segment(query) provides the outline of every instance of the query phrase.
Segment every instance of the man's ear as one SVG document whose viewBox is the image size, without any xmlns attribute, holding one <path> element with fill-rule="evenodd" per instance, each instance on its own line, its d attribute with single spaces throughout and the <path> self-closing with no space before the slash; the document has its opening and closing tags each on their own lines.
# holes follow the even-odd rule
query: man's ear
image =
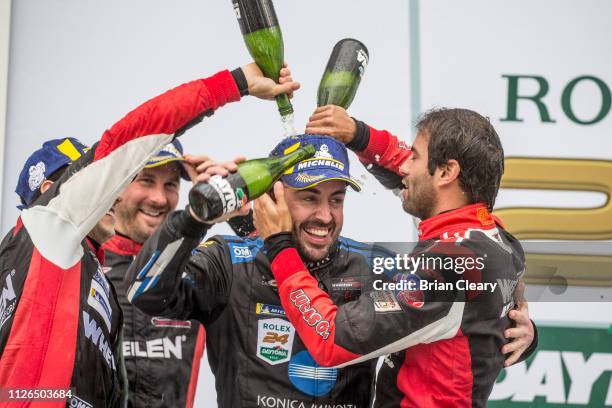
<svg viewBox="0 0 612 408">
<path fill-rule="evenodd" d="M 41 195 L 45 193 L 54 183 L 54 181 L 46 179 L 47 180 L 44 180 L 39 189 L 40 189 L 40 191 Z"/>
<path fill-rule="evenodd" d="M 460 171 L 461 169 L 459 164 L 457 160 L 452 159 L 447 161 L 444 165 L 438 167 L 439 175 L 439 185 L 446 185 L 451 183 L 459 178 Z"/>
</svg>

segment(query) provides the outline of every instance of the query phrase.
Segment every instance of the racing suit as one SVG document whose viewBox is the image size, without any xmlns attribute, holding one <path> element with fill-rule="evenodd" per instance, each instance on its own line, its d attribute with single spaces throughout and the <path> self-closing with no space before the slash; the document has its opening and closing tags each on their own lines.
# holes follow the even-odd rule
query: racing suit
<svg viewBox="0 0 612 408">
<path fill-rule="evenodd" d="M 506 342 L 503 333 L 510 323 L 506 314 L 514 305 L 513 292 L 524 271 L 524 255 L 520 243 L 504 229 L 499 220 L 491 215 L 484 204 L 477 203 L 429 218 L 419 224 L 419 241 L 411 255 L 412 259 L 421 259 L 409 272 L 394 270 L 387 283 L 404 283 L 408 286 L 389 286 L 385 289 L 364 294 L 354 301 L 339 306 L 319 287 L 302 262 L 290 234 L 282 233 L 267 238 L 266 244 L 273 274 L 278 284 L 281 302 L 289 319 L 315 360 L 323 366 L 345 366 L 388 354 L 377 378 L 375 407 L 484 407 L 498 374 L 503 366 L 504 356 L 498 351 Z M 364 164 L 374 163 L 391 174 L 397 174 L 400 165 L 411 152 L 387 132 L 372 133 L 366 147 L 359 155 Z M 524 357 L 534 351 L 536 344 L 535 340 Z M 458 268 L 460 262 L 471 266 Z M 442 283 L 442 287 L 428 285 Z"/>
<path fill-rule="evenodd" d="M 128 271 L 127 279 L 133 283 L 128 293 L 128 299 L 147 314 L 182 319 L 197 319 L 205 324 L 209 362 L 216 379 L 217 400 L 220 407 L 315 407 L 358 408 L 370 406 L 372 395 L 376 360 L 371 360 L 342 369 L 320 367 L 313 360 L 280 306 L 277 287 L 259 239 L 230 236 L 215 236 L 200 244 L 205 228 L 190 217 L 187 211 L 180 211 L 169 215 L 166 221 L 147 241 Z M 309 265 L 309 270 L 318 286 L 339 305 L 358 298 L 361 293 L 371 287 L 370 249 L 367 245 L 341 238 L 325 260 Z"/>
<path fill-rule="evenodd" d="M 27 209 L 23 211 L 15 226 L 4 239 L 0 251 L 0 285 L 2 292 L 0 303 L 0 388 L 48 388 L 72 390 L 72 399 L 69 404 L 100 407 L 117 405 L 121 387 L 121 369 L 117 356 L 122 316 L 115 291 L 102 272 L 103 254 L 87 235 L 110 208 L 121 191 L 144 166 L 149 159 L 171 141 L 175 132 L 180 132 L 227 102 L 240 100 L 240 93 L 233 76 L 226 70 L 211 77 L 184 84 L 145 103 L 130 113 L 104 133 L 100 141 L 71 165 L 58 181 Z M 67 401 L 58 401 L 47 406 L 65 406 Z"/>
<path fill-rule="evenodd" d="M 118 234 L 102 246 L 106 255 L 103 269 L 115 288 L 124 317 L 123 330 L 123 351 L 129 388 L 129 407 L 193 407 L 201 356 L 204 350 L 205 338 L 203 327 L 198 321 L 185 320 L 177 320 L 148 316 L 127 301 L 124 279 L 127 270 L 142 246 L 127 237 Z"/>
</svg>

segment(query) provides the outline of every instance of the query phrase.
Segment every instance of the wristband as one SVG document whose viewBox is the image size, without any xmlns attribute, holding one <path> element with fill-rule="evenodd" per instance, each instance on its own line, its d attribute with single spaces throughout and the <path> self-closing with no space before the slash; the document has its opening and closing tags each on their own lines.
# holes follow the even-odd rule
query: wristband
<svg viewBox="0 0 612 408">
<path fill-rule="evenodd" d="M 370 137 L 369 127 L 363 122 L 351 117 L 355 122 L 356 126 L 356 130 L 355 135 L 352 141 L 345 146 L 353 151 L 358 152 L 362 151 L 367 148 L 369 143 Z"/>
<path fill-rule="evenodd" d="M 240 95 L 241 97 L 245 96 L 249 94 L 248 89 L 248 83 L 245 75 L 242 69 L 243 68 L 238 68 L 230 72 L 239 90 Z"/>
</svg>

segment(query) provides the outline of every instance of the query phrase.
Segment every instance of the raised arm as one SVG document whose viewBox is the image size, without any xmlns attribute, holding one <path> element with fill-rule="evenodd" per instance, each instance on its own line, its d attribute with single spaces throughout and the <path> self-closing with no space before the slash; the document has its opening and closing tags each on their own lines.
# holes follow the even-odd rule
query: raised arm
<svg viewBox="0 0 612 408">
<path fill-rule="evenodd" d="M 128 300 L 147 314 L 183 319 L 197 319 L 203 322 L 212 319 L 227 303 L 232 282 L 231 261 L 223 243 L 218 240 L 210 240 L 199 245 L 208 227 L 194 220 L 187 211 L 178 211 L 171 214 L 158 230 L 149 238 L 128 270 L 124 279 L 129 288 L 127 294 Z"/>
<path fill-rule="evenodd" d="M 346 110 L 340 107 L 332 105 L 316 108 L 306 127 L 306 133 L 321 134 L 330 136 L 344 143 L 347 147 L 355 152 L 368 171 L 372 173 L 385 187 L 390 189 L 401 188 L 401 179 L 399 168 L 404 161 L 410 156 L 410 148 L 387 130 L 378 130 L 364 123 L 349 116 Z"/>
</svg>

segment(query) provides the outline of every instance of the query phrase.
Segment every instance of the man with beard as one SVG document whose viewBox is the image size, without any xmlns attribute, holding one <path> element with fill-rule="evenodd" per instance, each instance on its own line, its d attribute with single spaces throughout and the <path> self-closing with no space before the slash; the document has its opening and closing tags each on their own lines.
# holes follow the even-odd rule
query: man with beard
<svg viewBox="0 0 612 408">
<path fill-rule="evenodd" d="M 277 288 L 260 239 L 229 236 L 214 236 L 198 246 L 209 226 L 199 223 L 189 211 L 179 211 L 170 215 L 159 230 L 148 240 L 128 272 L 128 281 L 133 282 L 128 297 L 135 305 L 148 314 L 174 318 L 200 320 L 206 328 L 209 361 L 215 377 L 219 407 L 256 407 L 332 405 L 345 408 L 369 407 L 371 401 L 375 363 L 371 361 L 340 370 L 320 367 L 312 359 L 280 306 Z M 347 151 L 341 143 L 327 137 L 305 135 L 286 139 L 273 149 L 272 156 L 286 155 L 301 145 L 312 144 L 317 148 L 317 156 L 295 166 L 292 173 L 282 177 L 296 225 L 297 240 L 312 272 L 335 301 L 340 304 L 355 298 L 370 285 L 370 269 L 367 262 L 368 246 L 339 237 L 343 222 L 343 202 L 347 185 L 358 191 L 360 186 L 350 177 Z"/>
<path fill-rule="evenodd" d="M 204 350 L 205 334 L 202 326 L 196 320 L 175 320 L 148 316 L 128 302 L 126 295 L 126 287 L 123 280 L 127 270 L 145 241 L 161 224 L 169 213 L 175 209 L 179 198 L 180 178 L 191 180 L 186 171 L 187 166 L 200 164 L 206 161 L 206 157 L 184 156 L 180 142 L 175 139 L 150 160 L 145 167 L 120 195 L 114 207 L 116 221 L 114 237 L 103 245 L 106 254 L 104 268 L 115 289 L 124 317 L 122 346 L 129 388 L 129 407 L 193 407 L 201 356 Z"/>
<path fill-rule="evenodd" d="M 114 218 L 112 207 L 119 193 L 142 169 L 149 159 L 177 136 L 226 103 L 237 101 L 249 93 L 264 99 L 291 92 L 300 86 L 296 83 L 277 84 L 265 77 L 253 62 L 232 72 L 226 70 L 209 77 L 186 83 L 146 102 L 131 112 L 105 132 L 98 143 L 84 153 L 68 139 L 51 141 L 29 159 L 20 176 L 17 190 L 26 206 L 14 227 L 0 244 L 0 288 L 2 288 L 0 330 L 0 387 L 4 389 L 55 389 L 59 398 L 48 406 L 72 405 L 106 407 L 119 405 L 122 394 L 122 372 L 118 352 L 122 315 L 114 290 L 102 272 L 104 251 L 99 247 L 113 235 Z M 58 180 L 45 186 L 48 159 L 64 155 L 69 160 Z"/>
<path fill-rule="evenodd" d="M 274 187 L 276 202 L 265 195 L 255 201 L 255 224 L 262 238 L 285 312 L 314 359 L 323 366 L 348 366 L 389 354 L 377 378 L 376 407 L 484 407 L 504 361 L 500 351 L 506 342 L 503 331 L 510 325 L 506 312 L 514 306 L 513 293 L 524 271 L 524 255 L 519 242 L 504 229 L 500 221 L 491 214 L 503 171 L 503 150 L 498 136 L 490 122 L 475 112 L 462 109 L 442 109 L 427 113 L 417 124 L 417 136 L 411 149 L 403 148 L 397 140 L 388 134 L 369 133 L 369 140 L 346 140 L 352 147 L 360 146 L 363 162 L 374 162 L 400 174 L 405 188 L 402 193 L 404 211 L 423 220 L 419 226 L 419 242 L 412 253 L 412 259 L 420 259 L 420 267 L 394 275 L 391 283 L 406 282 L 400 289 L 379 290 L 363 294 L 357 299 L 338 306 L 320 287 L 319 283 L 309 272 L 292 229 L 292 213 L 288 210 L 283 187 L 278 182 Z"/>
</svg>

